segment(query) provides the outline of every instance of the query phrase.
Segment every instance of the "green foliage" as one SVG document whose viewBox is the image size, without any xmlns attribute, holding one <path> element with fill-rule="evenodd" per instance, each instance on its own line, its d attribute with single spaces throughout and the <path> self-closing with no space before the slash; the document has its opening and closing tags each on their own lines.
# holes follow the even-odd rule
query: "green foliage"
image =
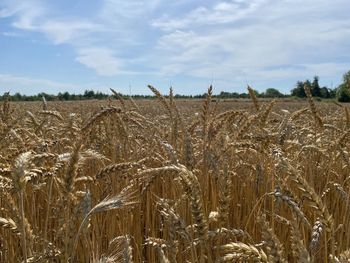
<svg viewBox="0 0 350 263">
<path fill-rule="evenodd" d="M 350 85 L 350 69 L 348 72 L 343 75 L 343 83 L 345 83 L 349 85 Z"/>
<path fill-rule="evenodd" d="M 326 87 L 320 87 L 319 82 L 319 77 L 315 76 L 312 82 L 309 80 L 302 81 L 298 81 L 295 88 L 291 90 L 291 95 L 297 97 L 301 98 L 305 98 L 306 96 L 304 88 L 305 86 L 309 88 L 313 97 L 324 98 L 335 98 L 336 94 L 335 90 L 330 89 Z"/>
<path fill-rule="evenodd" d="M 249 95 L 246 93 L 239 93 L 235 92 L 229 93 L 231 92 L 226 92 L 222 91 L 217 97 L 219 98 L 226 99 L 231 98 L 235 99 L 242 98 L 249 98 Z"/>
<path fill-rule="evenodd" d="M 319 85 L 319 77 L 317 76 L 315 76 L 310 88 L 311 88 L 311 93 L 313 97 L 322 97 L 321 94 L 321 89 Z"/>
<path fill-rule="evenodd" d="M 291 90 L 291 95 L 297 97 L 301 98 L 305 98 L 306 96 L 304 89 L 305 82 L 299 81 L 298 81 L 295 88 Z"/>
<path fill-rule="evenodd" d="M 330 95 L 332 95 L 329 89 L 325 87 L 322 87 L 320 90 L 320 97 L 325 98 L 329 98 L 333 97 Z"/>
<path fill-rule="evenodd" d="M 346 87 L 348 86 L 343 84 L 339 86 L 337 92 L 337 100 L 340 102 L 350 102 L 350 92 L 349 87 Z"/>
<path fill-rule="evenodd" d="M 349 71 L 343 75 L 343 83 L 338 86 L 337 91 L 337 100 L 340 102 L 350 102 L 350 71 Z"/>
<path fill-rule="evenodd" d="M 109 96 L 110 95 L 99 92 L 95 92 L 91 90 L 87 90 L 82 94 L 71 94 L 68 92 L 60 92 L 56 95 L 48 94 L 43 92 L 39 93 L 36 95 L 23 95 L 19 93 L 15 93 L 15 94 L 10 96 L 11 101 L 41 101 L 44 96 L 47 101 L 56 101 L 54 100 L 65 101 L 83 100 L 92 99 L 99 99 L 97 100 L 105 99 L 109 97 Z M 0 96 L 0 100 L 3 100 L 3 96 Z"/>
<path fill-rule="evenodd" d="M 279 91 L 279 90 L 272 88 L 267 88 L 265 92 L 261 94 L 261 97 L 272 98 L 281 98 L 286 96 Z"/>
</svg>

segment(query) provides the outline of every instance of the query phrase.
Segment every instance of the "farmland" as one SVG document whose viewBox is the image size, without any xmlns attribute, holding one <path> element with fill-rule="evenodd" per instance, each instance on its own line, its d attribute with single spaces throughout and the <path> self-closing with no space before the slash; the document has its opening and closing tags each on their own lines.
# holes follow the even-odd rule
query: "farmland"
<svg viewBox="0 0 350 263">
<path fill-rule="evenodd" d="M 3 101 L 1 106 L 0 141 L 0 262 L 243 262 L 346 262 L 350 261 L 349 186 L 350 163 L 349 149 L 350 117 L 347 105 L 321 102 L 315 102 L 307 91 L 308 101 L 257 100 L 252 93 L 250 101 L 212 100 L 210 87 L 205 100 L 175 100 L 171 94 L 165 98 L 156 89 L 151 87 L 157 99 L 136 101 L 120 98 L 103 101 L 59 102 L 19 102 Z"/>
</svg>

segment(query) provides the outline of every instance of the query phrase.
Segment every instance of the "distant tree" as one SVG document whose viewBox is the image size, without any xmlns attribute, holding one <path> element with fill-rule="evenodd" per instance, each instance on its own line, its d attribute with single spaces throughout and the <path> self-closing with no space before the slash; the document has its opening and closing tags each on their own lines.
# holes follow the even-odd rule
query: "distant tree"
<svg viewBox="0 0 350 263">
<path fill-rule="evenodd" d="M 63 99 L 67 101 L 68 99 L 69 101 L 71 97 L 69 93 L 66 91 L 65 93 L 64 91 L 62 98 L 63 96 Z"/>
<path fill-rule="evenodd" d="M 296 97 L 305 98 L 306 96 L 305 92 L 304 87 L 308 87 L 311 91 L 312 96 L 314 97 L 329 98 L 333 96 L 334 98 L 334 94 L 331 91 L 331 90 L 326 87 L 320 87 L 319 82 L 319 77 L 315 76 L 312 82 L 308 79 L 304 81 L 298 81 L 295 88 L 291 90 L 291 95 Z"/>
<path fill-rule="evenodd" d="M 337 90 L 337 88 L 333 88 L 335 89 L 327 89 L 329 90 L 330 98 L 336 98 Z"/>
<path fill-rule="evenodd" d="M 261 95 L 257 90 L 253 89 L 254 93 L 256 97 L 261 97 Z"/>
<path fill-rule="evenodd" d="M 240 93 L 239 96 L 239 98 L 243 98 L 246 99 L 250 97 L 248 93 Z"/>
<path fill-rule="evenodd" d="M 19 101 L 23 100 L 23 96 L 19 93 L 18 92 L 16 93 L 15 94 L 11 96 L 11 100 L 15 101 Z"/>
<path fill-rule="evenodd" d="M 329 89 L 326 87 L 322 87 L 320 90 L 320 97 L 325 98 L 331 98 L 331 94 Z"/>
<path fill-rule="evenodd" d="M 315 97 L 322 97 L 321 94 L 321 89 L 319 83 L 319 77 L 317 76 L 315 76 L 313 82 L 312 82 L 310 87 L 312 96 Z"/>
<path fill-rule="evenodd" d="M 349 71 L 343 75 L 343 83 L 340 84 L 337 89 L 337 100 L 340 102 L 350 102 L 350 71 Z"/>
<path fill-rule="evenodd" d="M 348 87 L 345 85 L 341 85 L 338 87 L 337 94 L 337 100 L 340 102 L 350 102 L 350 91 L 349 87 Z"/>
<path fill-rule="evenodd" d="M 303 84 L 303 90 L 305 86 L 306 87 L 309 87 L 311 91 L 312 87 L 312 85 L 311 81 L 307 79 Z"/>
<path fill-rule="evenodd" d="M 261 97 L 274 98 L 279 98 L 284 97 L 284 96 L 281 92 L 276 89 L 272 88 L 267 88 L 265 92 L 261 94 L 263 96 Z"/>
<path fill-rule="evenodd" d="M 96 92 L 95 94 L 95 98 L 99 100 L 103 99 L 105 96 L 106 95 L 101 92 Z"/>
<path fill-rule="evenodd" d="M 217 96 L 220 98 L 230 98 L 231 97 L 231 93 L 227 92 L 221 91 L 219 95 Z"/>
<path fill-rule="evenodd" d="M 306 96 L 304 89 L 304 82 L 300 81 L 298 81 L 295 88 L 291 90 L 291 95 L 297 97 L 301 98 L 305 98 Z"/>
<path fill-rule="evenodd" d="M 229 92 L 221 91 L 219 95 L 216 97 L 223 98 L 239 98 L 240 94 L 236 92 L 231 92 L 233 93 Z"/>
<path fill-rule="evenodd" d="M 94 98 L 95 94 L 93 90 L 85 90 L 83 97 L 87 99 L 91 99 Z"/>
<path fill-rule="evenodd" d="M 58 100 L 63 100 L 63 93 L 59 92 L 57 96 Z"/>
<path fill-rule="evenodd" d="M 346 86 L 350 87 L 350 69 L 348 72 L 343 75 L 343 83 L 341 84 L 348 85 Z"/>
</svg>

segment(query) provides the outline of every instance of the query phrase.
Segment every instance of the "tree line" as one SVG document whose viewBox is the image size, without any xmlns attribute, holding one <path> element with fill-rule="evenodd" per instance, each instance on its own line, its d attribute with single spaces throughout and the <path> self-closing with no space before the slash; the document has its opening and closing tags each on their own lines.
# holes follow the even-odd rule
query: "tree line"
<svg viewBox="0 0 350 263">
<path fill-rule="evenodd" d="M 315 76 L 312 80 L 298 81 L 295 87 L 290 92 L 290 94 L 283 94 L 277 89 L 273 88 L 269 88 L 260 93 L 258 91 L 254 90 L 256 96 L 262 98 L 286 98 L 290 97 L 305 98 L 306 96 L 304 87 L 310 88 L 313 97 L 325 99 L 336 99 L 340 102 L 350 102 L 350 70 L 344 74 L 342 83 L 337 87 L 333 89 L 325 86 L 321 87 L 319 83 L 319 77 Z M 13 101 L 38 101 L 44 98 L 48 101 L 63 101 L 86 100 L 96 99 L 100 100 L 109 98 L 111 95 L 103 93 L 98 91 L 96 92 L 92 90 L 87 90 L 82 94 L 72 94 L 68 92 L 59 93 L 56 95 L 49 94 L 42 92 L 35 95 L 25 95 L 18 93 L 11 95 L 7 93 L 1 96 L 0 95 L 0 100 L 4 100 L 5 96 L 10 98 Z M 249 93 L 227 92 L 223 91 L 218 94 L 213 96 L 214 98 L 225 99 L 234 98 L 232 99 L 249 98 Z M 175 98 L 189 99 L 196 98 L 194 99 L 204 98 L 206 94 L 190 95 L 185 95 L 175 94 Z M 132 98 L 137 99 L 151 99 L 155 97 L 152 95 L 131 95 Z M 126 99 L 131 96 L 120 93 L 118 95 Z"/>
</svg>

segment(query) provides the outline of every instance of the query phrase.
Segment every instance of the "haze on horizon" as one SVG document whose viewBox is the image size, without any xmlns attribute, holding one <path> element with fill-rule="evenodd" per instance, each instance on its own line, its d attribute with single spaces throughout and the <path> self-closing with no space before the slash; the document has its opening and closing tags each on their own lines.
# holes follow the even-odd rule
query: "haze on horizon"
<svg viewBox="0 0 350 263">
<path fill-rule="evenodd" d="M 110 87 L 126 94 L 150 94 L 146 84 L 152 84 L 165 94 L 171 85 L 178 94 L 200 94 L 205 92 L 211 83 L 216 91 L 244 92 L 247 82 L 260 92 L 268 88 L 276 88 L 288 94 L 298 80 L 311 79 L 318 74 L 321 86 L 336 87 L 341 81 L 342 75 L 350 69 L 350 15 L 350 1 L 346 0 L 255 0 L 209 1 L 179 0 L 171 3 L 163 0 L 135 1 L 110 0 L 88 1 L 0 0 L 0 92 L 10 91 L 30 95 L 43 92 L 56 94 L 60 92 L 81 93 L 87 88 L 108 93 Z"/>
</svg>

